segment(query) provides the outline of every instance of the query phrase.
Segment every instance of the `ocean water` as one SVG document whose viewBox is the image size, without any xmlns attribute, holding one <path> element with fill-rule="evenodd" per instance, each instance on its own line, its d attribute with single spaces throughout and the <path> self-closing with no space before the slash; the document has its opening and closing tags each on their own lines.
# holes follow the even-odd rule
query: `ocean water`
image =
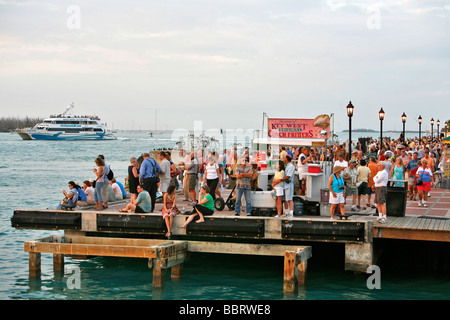
<svg viewBox="0 0 450 320">
<path fill-rule="evenodd" d="M 23 141 L 19 136 L 7 133 L 0 134 L 0 267 L 0 299 L 8 300 L 171 300 L 323 300 L 428 299 L 448 299 L 450 295 L 449 277 L 431 272 L 407 273 L 402 270 L 383 271 L 381 275 L 381 289 L 370 290 L 367 286 L 368 275 L 356 276 L 352 273 L 344 271 L 344 246 L 313 244 L 313 257 L 308 264 L 307 285 L 294 294 L 283 294 L 283 259 L 279 257 L 259 257 L 209 254 L 192 254 L 189 261 L 185 264 L 182 279 L 177 281 L 167 279 L 163 290 L 152 290 L 152 271 L 148 269 L 146 259 L 135 259 L 98 257 L 87 260 L 65 259 L 65 274 L 61 276 L 55 275 L 52 268 L 52 255 L 42 254 L 42 275 L 39 281 L 28 279 L 28 254 L 24 252 L 23 242 L 55 234 L 63 234 L 59 231 L 33 230 L 18 230 L 11 227 L 11 218 L 16 208 L 54 208 L 62 198 L 62 190 L 67 188 L 67 181 L 74 180 L 80 182 L 93 177 L 94 159 L 99 154 L 103 154 L 121 181 L 125 178 L 130 157 L 160 147 L 172 147 L 175 143 L 167 132 L 150 137 L 144 133 L 119 132 L 117 141 L 82 142 Z M 80 288 L 71 288 L 69 284 L 72 274 L 78 270 L 80 275 Z"/>
</svg>

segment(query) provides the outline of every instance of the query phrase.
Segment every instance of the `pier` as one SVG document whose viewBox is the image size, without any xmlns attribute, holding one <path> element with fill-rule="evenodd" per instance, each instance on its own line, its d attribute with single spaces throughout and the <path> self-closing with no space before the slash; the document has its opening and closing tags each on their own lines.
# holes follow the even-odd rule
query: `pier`
<svg viewBox="0 0 450 320">
<path fill-rule="evenodd" d="M 161 214 L 162 203 L 157 203 L 154 213 L 140 214 L 119 212 L 118 209 L 126 206 L 125 201 L 110 204 L 109 208 L 101 211 L 96 211 L 88 207 L 70 211 L 30 209 L 16 209 L 11 219 L 12 227 L 19 229 L 64 230 L 64 236 L 52 236 L 25 242 L 25 250 L 29 255 L 30 277 L 40 277 L 40 254 L 54 254 L 54 271 L 63 271 L 64 257 L 80 258 L 84 259 L 96 256 L 131 257 L 147 259 L 149 268 L 153 269 L 153 288 L 163 288 L 165 279 L 165 270 L 171 269 L 171 278 L 182 278 L 183 264 L 188 262 L 189 253 L 194 252 L 226 254 L 279 256 L 284 258 L 283 288 L 284 292 L 291 292 L 306 283 L 307 264 L 309 259 L 313 259 L 314 243 L 339 243 L 345 246 L 345 270 L 360 273 L 367 273 L 370 266 L 375 265 L 380 254 L 375 244 L 379 241 L 398 241 L 411 240 L 427 242 L 431 241 L 448 244 L 450 240 L 450 192 L 446 189 L 433 189 L 428 208 L 418 208 L 416 203 L 408 201 L 406 217 L 388 217 L 387 223 L 381 224 L 375 221 L 374 209 L 369 209 L 357 215 L 350 216 L 348 220 L 332 220 L 327 216 L 297 216 L 279 219 L 272 216 L 235 216 L 233 211 L 217 211 L 211 216 L 206 216 L 203 223 L 192 222 L 185 228 L 179 228 L 187 219 L 187 215 L 175 215 L 171 240 L 165 238 L 166 226 Z M 177 200 L 178 208 L 190 208 L 187 201 Z"/>
</svg>

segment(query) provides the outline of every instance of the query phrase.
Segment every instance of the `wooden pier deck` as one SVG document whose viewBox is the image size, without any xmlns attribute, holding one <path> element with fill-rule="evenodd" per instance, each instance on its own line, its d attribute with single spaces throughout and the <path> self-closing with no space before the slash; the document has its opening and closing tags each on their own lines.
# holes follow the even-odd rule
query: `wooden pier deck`
<svg viewBox="0 0 450 320">
<path fill-rule="evenodd" d="M 373 229 L 373 238 L 394 239 L 417 240 L 429 241 L 450 242 L 450 219 L 444 219 L 432 217 L 413 217 L 410 216 L 406 217 L 389 217 L 386 224 L 374 224 Z"/>
<path fill-rule="evenodd" d="M 82 208 L 72 211 L 25 209 L 17 209 L 11 219 L 12 227 L 19 229 L 64 230 L 64 243 L 72 241 L 72 245 L 64 247 L 51 239 L 26 242 L 25 249 L 30 255 L 30 273 L 38 273 L 40 266 L 40 253 L 53 253 L 55 268 L 63 264 L 64 255 L 75 257 L 101 255 L 124 256 L 137 256 L 149 259 L 149 263 L 154 269 L 154 286 L 159 287 L 163 286 L 162 270 L 173 267 L 174 277 L 180 277 L 186 252 L 198 252 L 228 254 L 243 254 L 276 255 L 285 257 L 284 291 L 292 291 L 306 279 L 306 261 L 312 257 L 313 242 L 332 243 L 340 243 L 345 245 L 345 270 L 365 273 L 371 265 L 376 264 L 376 255 L 374 244 L 378 239 L 430 241 L 445 243 L 450 242 L 450 191 L 442 189 L 433 189 L 427 208 L 417 207 L 417 202 L 408 201 L 405 218 L 389 216 L 386 224 L 376 222 L 375 209 L 368 209 L 352 216 L 347 220 L 330 220 L 330 216 L 300 216 L 276 218 L 272 216 L 247 216 L 245 212 L 241 212 L 241 216 L 236 216 L 227 207 L 222 211 L 217 211 L 211 216 L 207 216 L 203 223 L 192 222 L 185 228 L 179 228 L 189 216 L 180 214 L 174 217 L 171 240 L 165 239 L 167 230 L 161 213 L 162 203 L 157 203 L 153 214 L 122 213 L 117 210 L 125 207 L 128 200 L 111 203 L 107 209 L 95 212 L 92 207 Z M 179 243 L 184 243 L 182 253 L 170 258 L 170 263 L 164 264 L 152 250 L 160 246 L 172 246 Z M 192 210 L 188 203 L 182 200 L 183 196 L 179 196 L 177 202 L 178 209 Z M 346 210 L 350 211 L 351 204 L 346 204 Z M 82 251 L 90 246 L 90 252 Z M 135 243 L 146 243 L 143 247 Z"/>
</svg>

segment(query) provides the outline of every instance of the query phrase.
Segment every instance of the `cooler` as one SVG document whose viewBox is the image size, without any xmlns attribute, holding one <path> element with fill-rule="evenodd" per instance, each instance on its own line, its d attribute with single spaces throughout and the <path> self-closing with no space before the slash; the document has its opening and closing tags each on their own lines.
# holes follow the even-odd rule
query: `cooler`
<svg viewBox="0 0 450 320">
<path fill-rule="evenodd" d="M 309 164 L 308 167 L 308 173 L 321 173 L 321 169 L 320 165 L 316 164 Z"/>
</svg>

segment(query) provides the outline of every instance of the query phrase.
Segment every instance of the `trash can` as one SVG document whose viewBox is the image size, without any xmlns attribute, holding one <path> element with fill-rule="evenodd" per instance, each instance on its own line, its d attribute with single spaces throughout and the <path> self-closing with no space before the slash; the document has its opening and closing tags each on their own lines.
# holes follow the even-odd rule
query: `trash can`
<svg viewBox="0 0 450 320">
<path fill-rule="evenodd" d="M 439 183 L 441 189 L 450 189 L 450 179 L 448 178 L 443 178 L 445 179 L 441 179 Z"/>
<path fill-rule="evenodd" d="M 320 190 L 321 192 L 320 211 L 320 216 L 331 216 L 330 209 L 331 205 L 329 202 L 329 198 L 330 190 L 326 188 L 324 188 Z"/>
<path fill-rule="evenodd" d="M 293 197 L 294 211 L 294 216 L 302 216 L 304 213 L 305 200 L 300 196 L 295 196 Z"/>
<path fill-rule="evenodd" d="M 324 188 L 322 189 L 321 190 L 321 203 L 329 203 L 329 199 L 330 191 L 328 188 Z"/>
<path fill-rule="evenodd" d="M 408 184 L 407 180 L 389 180 L 387 187 L 386 202 L 386 212 L 387 216 L 404 217 L 405 215 L 407 199 L 408 189 Z"/>
</svg>

